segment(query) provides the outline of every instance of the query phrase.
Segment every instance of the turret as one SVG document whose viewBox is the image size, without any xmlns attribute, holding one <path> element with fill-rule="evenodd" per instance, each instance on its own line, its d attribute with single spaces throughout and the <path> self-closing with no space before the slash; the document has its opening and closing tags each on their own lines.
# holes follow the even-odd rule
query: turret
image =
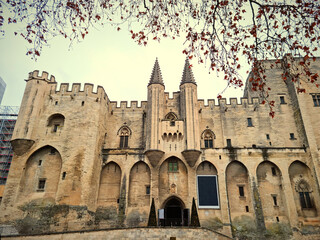
<svg viewBox="0 0 320 240">
<path fill-rule="evenodd" d="M 197 86 L 188 59 L 186 59 L 182 79 L 180 85 L 180 116 L 184 119 L 185 127 L 185 133 L 184 133 L 186 141 L 185 150 L 182 152 L 190 166 L 193 166 L 197 160 L 200 154 L 200 142 L 199 123 L 199 119 L 197 105 L 198 100 L 197 95 Z"/>
<path fill-rule="evenodd" d="M 36 132 L 39 122 L 39 114 L 43 108 L 43 104 L 45 103 L 45 98 L 51 87 L 55 88 L 56 82 L 54 76 L 48 77 L 48 73 L 43 71 L 40 76 L 38 70 L 29 73 L 28 79 L 26 81 L 27 83 L 22 101 L 17 121 L 14 132 L 12 138 L 13 139 L 12 143 L 15 153 L 19 155 L 24 153 L 29 147 L 31 147 L 35 139 Z M 15 144 L 18 140 L 21 143 L 23 140 L 24 142 L 23 146 L 27 146 L 23 149 L 17 149 Z"/>
<path fill-rule="evenodd" d="M 159 64 L 158 59 L 156 59 L 151 76 L 148 86 L 148 101 L 147 108 L 146 145 L 146 153 L 152 165 L 156 166 L 158 162 L 164 153 L 161 148 L 161 128 L 160 119 L 162 119 L 164 114 L 163 112 L 165 99 L 164 96 L 164 90 L 165 88 L 162 77 Z"/>
</svg>

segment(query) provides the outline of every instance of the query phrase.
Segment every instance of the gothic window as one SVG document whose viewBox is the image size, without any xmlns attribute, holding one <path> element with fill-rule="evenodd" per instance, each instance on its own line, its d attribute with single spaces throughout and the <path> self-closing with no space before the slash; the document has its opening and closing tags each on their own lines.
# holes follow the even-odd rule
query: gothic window
<svg viewBox="0 0 320 240">
<path fill-rule="evenodd" d="M 301 208 L 305 209 L 308 208 L 313 208 L 313 205 L 311 199 L 311 191 L 309 185 L 306 181 L 302 180 L 301 179 L 297 186 L 297 190 L 299 194 L 299 196 Z"/>
<path fill-rule="evenodd" d="M 169 120 L 170 122 L 170 126 L 175 126 L 175 121 L 179 120 L 178 119 L 176 114 L 172 112 L 170 112 L 165 116 L 165 120 Z"/>
<path fill-rule="evenodd" d="M 120 132 L 120 148 L 128 148 L 128 141 L 130 133 L 129 129 L 127 127 L 123 127 Z"/>
<path fill-rule="evenodd" d="M 320 107 L 320 94 L 312 94 L 313 102 L 315 107 Z"/>
<path fill-rule="evenodd" d="M 205 130 L 202 134 L 202 138 L 204 142 L 204 147 L 207 148 L 213 148 L 213 139 L 215 138 L 214 133 L 210 130 L 209 129 Z"/>
</svg>

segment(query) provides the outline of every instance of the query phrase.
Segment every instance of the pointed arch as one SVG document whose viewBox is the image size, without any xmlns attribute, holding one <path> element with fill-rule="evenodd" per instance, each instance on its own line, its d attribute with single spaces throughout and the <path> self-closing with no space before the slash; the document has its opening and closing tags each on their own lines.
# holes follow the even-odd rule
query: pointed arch
<svg viewBox="0 0 320 240">
<path fill-rule="evenodd" d="M 160 166 L 159 171 L 159 182 L 158 180 L 159 188 L 159 197 L 160 202 L 172 195 L 179 196 L 180 198 L 185 199 L 188 197 L 188 173 L 187 168 L 183 161 L 175 156 L 171 156 L 164 160 Z"/>
<path fill-rule="evenodd" d="M 132 131 L 130 127 L 126 125 L 122 125 L 124 126 L 121 126 L 117 132 L 117 135 L 124 136 L 130 136 L 132 135 Z"/>
<path fill-rule="evenodd" d="M 254 214 L 253 207 L 251 197 L 251 193 L 250 189 L 249 180 L 248 170 L 244 164 L 238 161 L 233 161 L 228 164 L 226 170 L 226 174 L 227 190 L 230 208 L 231 218 L 233 219 L 241 215 L 245 215 L 253 217 L 253 212 Z"/>
<path fill-rule="evenodd" d="M 25 165 L 25 169 L 23 175 L 21 179 L 20 188 L 20 199 L 30 199 L 39 197 L 43 197 L 43 193 L 45 193 L 45 196 L 55 199 L 56 194 L 60 178 L 60 174 L 62 165 L 62 161 L 61 156 L 58 150 L 50 145 L 46 145 L 36 150 L 31 154 L 27 160 Z M 42 194 L 41 196 L 38 194 Z"/>
<path fill-rule="evenodd" d="M 129 206 L 136 207 L 145 207 L 145 206 L 149 207 L 150 203 L 150 195 L 151 173 L 150 168 L 145 162 L 141 161 L 140 161 L 136 163 L 135 163 L 131 169 L 130 171 L 129 192 L 128 200 Z"/>
<path fill-rule="evenodd" d="M 266 223 L 272 223 L 278 221 L 276 217 L 280 218 L 282 222 L 282 220 L 288 221 L 287 214 L 288 210 L 285 201 L 285 197 L 282 186 L 282 175 L 281 171 L 278 166 L 274 163 L 270 161 L 262 161 L 257 167 L 256 171 L 260 198 L 263 209 L 268 209 L 268 211 L 264 211 L 264 216 Z"/>
<path fill-rule="evenodd" d="M 173 112 L 168 112 L 170 113 L 167 113 L 164 119 L 167 120 L 173 121 L 177 121 L 178 119 L 177 115 Z"/>
<path fill-rule="evenodd" d="M 206 160 L 202 162 L 198 165 L 197 170 L 197 175 L 217 175 L 217 170 L 215 166 L 210 162 Z"/>
<path fill-rule="evenodd" d="M 315 183 L 314 183 L 310 168 L 304 163 L 298 160 L 292 162 L 289 168 L 289 175 L 294 196 L 295 204 L 296 202 L 297 212 L 299 217 L 313 217 L 317 216 L 317 209 L 319 208 L 318 203 L 320 201 L 318 195 L 313 193 L 313 189 L 315 189 Z"/>
<path fill-rule="evenodd" d="M 207 161 L 203 161 L 202 163 L 198 165 L 196 172 L 197 176 L 197 187 L 198 203 L 198 207 L 201 208 L 211 208 L 216 209 L 220 207 L 218 180 L 217 174 L 217 170 L 213 164 L 211 162 Z"/>
<path fill-rule="evenodd" d="M 125 125 L 123 126 L 118 130 L 117 135 L 119 135 L 119 147 L 122 148 L 128 148 L 129 146 L 129 138 L 132 134 L 132 132 L 130 128 L 127 126 Z"/>
<path fill-rule="evenodd" d="M 117 207 L 118 205 L 119 197 L 120 195 L 121 177 L 122 174 L 120 166 L 116 163 L 112 161 L 111 161 L 104 166 L 101 171 L 99 188 L 97 204 L 99 206 L 113 206 Z"/>
<path fill-rule="evenodd" d="M 204 130 L 201 134 L 202 143 L 201 144 L 203 148 L 213 148 L 214 146 L 214 140 L 216 137 L 214 133 L 211 129 L 208 129 Z"/>
</svg>

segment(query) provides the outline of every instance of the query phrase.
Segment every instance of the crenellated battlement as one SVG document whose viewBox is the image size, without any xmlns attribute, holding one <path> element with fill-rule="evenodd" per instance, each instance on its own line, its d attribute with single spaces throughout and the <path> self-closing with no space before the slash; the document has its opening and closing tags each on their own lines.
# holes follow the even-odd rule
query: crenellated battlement
<svg viewBox="0 0 320 240">
<path fill-rule="evenodd" d="M 111 110 L 120 109 L 146 109 L 147 107 L 147 101 L 140 101 L 142 102 L 134 101 L 129 101 L 131 102 L 125 101 L 120 101 L 120 105 L 119 102 L 115 101 L 112 101 L 111 100 L 110 105 Z M 130 105 L 127 104 L 130 103 Z"/>
<path fill-rule="evenodd" d="M 103 87 L 98 85 L 96 91 L 94 91 L 94 85 L 89 83 L 84 83 L 86 84 L 82 85 L 79 83 L 74 83 L 70 85 L 69 83 L 61 83 L 59 87 L 59 89 L 57 84 L 57 83 L 52 86 L 51 87 L 50 94 L 63 95 L 77 96 L 88 96 L 100 98 L 104 98 L 105 100 L 109 100 L 107 95 Z"/>
<path fill-rule="evenodd" d="M 35 79 L 38 80 L 43 80 L 49 82 L 56 82 L 55 79 L 55 78 L 52 74 L 49 79 L 48 76 L 49 78 L 49 76 L 48 72 L 43 71 L 41 75 L 39 75 L 39 70 L 34 70 L 33 72 L 29 72 L 28 78 L 27 81 Z"/>
<path fill-rule="evenodd" d="M 218 104 L 215 103 L 217 102 L 213 99 L 208 99 L 208 103 L 206 105 L 204 99 L 199 99 L 198 102 L 200 108 L 203 109 L 207 109 L 215 107 L 244 107 L 244 108 L 252 106 L 262 105 L 257 97 L 254 97 L 250 99 L 246 98 L 240 98 L 240 103 L 239 103 L 237 98 L 229 98 L 229 100 L 228 102 L 226 98 L 223 98 L 218 100 Z"/>
<path fill-rule="evenodd" d="M 173 92 L 173 97 L 171 98 L 170 99 L 169 92 L 165 92 L 164 95 L 165 93 L 165 99 L 168 100 L 178 100 L 180 95 L 180 91 L 176 92 Z"/>
</svg>

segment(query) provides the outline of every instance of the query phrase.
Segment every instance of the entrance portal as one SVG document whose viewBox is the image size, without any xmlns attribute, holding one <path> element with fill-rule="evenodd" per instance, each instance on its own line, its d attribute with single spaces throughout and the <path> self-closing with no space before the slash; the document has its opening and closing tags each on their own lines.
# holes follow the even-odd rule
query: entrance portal
<svg viewBox="0 0 320 240">
<path fill-rule="evenodd" d="M 189 214 L 189 209 L 184 209 L 181 201 L 176 198 L 172 198 L 165 204 L 164 211 L 164 218 L 161 225 L 168 226 L 188 226 Z"/>
</svg>

